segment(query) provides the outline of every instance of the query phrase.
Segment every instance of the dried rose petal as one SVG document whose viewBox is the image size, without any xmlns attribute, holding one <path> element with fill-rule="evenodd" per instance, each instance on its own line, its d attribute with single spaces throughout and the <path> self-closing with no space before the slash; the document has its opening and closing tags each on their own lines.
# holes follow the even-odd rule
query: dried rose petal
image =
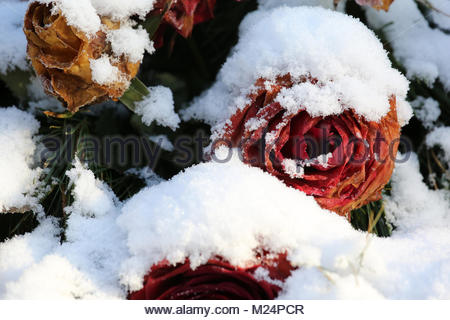
<svg viewBox="0 0 450 320">
<path fill-rule="evenodd" d="M 52 6 L 32 1 L 25 16 L 24 31 L 28 41 L 28 55 L 36 72 L 43 84 L 45 91 L 61 100 L 71 112 L 76 112 L 80 107 L 90 104 L 121 97 L 128 87 L 130 80 L 135 77 L 141 62 L 131 63 L 126 57 L 122 56 L 118 59 L 111 59 L 111 64 L 118 69 L 124 78 L 107 85 L 100 85 L 92 80 L 90 60 L 99 58 L 103 55 L 112 56 L 111 47 L 107 40 L 105 31 L 98 31 L 93 37 L 89 37 L 84 33 L 67 24 L 66 18 L 61 14 L 52 14 Z M 114 30 L 120 27 L 120 22 L 114 22 L 103 16 L 102 23 L 104 30 Z"/>
</svg>

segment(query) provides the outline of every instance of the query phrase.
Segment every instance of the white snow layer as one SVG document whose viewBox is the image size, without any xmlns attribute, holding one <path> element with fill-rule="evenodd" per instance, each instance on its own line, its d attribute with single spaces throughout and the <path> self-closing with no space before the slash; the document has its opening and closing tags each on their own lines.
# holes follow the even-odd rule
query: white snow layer
<svg viewBox="0 0 450 320">
<path fill-rule="evenodd" d="M 404 65 L 407 70 L 407 77 L 411 79 L 416 77 L 422 79 L 431 85 L 438 77 L 448 91 L 450 88 L 450 51 L 450 35 L 437 28 L 431 28 L 414 1 L 410 0 L 395 0 L 391 6 L 388 12 L 379 11 L 369 8 L 366 11 L 369 24 L 376 29 L 382 28 L 389 42 L 393 49 L 394 56 Z M 442 19 L 450 22 L 450 17 L 442 15 Z"/>
<path fill-rule="evenodd" d="M 94 178 L 92 173 L 77 162 L 68 175 L 75 186 L 73 193 L 75 200 L 68 212 L 67 242 L 60 245 L 56 237 L 59 230 L 49 221 L 45 221 L 33 232 L 7 241 L 0 246 L 0 298 L 125 298 L 127 288 L 134 290 L 141 288 L 144 275 L 152 264 L 166 258 L 173 263 L 183 261 L 188 256 L 195 266 L 202 263 L 218 254 L 238 265 L 243 265 L 255 259 L 255 250 L 263 247 L 273 252 L 287 251 L 290 261 L 299 268 L 288 278 L 280 295 L 280 299 L 381 298 L 415 299 L 434 298 L 450 298 L 450 204 L 447 192 L 429 190 L 423 182 L 418 167 L 417 155 L 412 154 L 410 160 L 396 167 L 392 182 L 392 193 L 385 201 L 388 216 L 397 226 L 391 238 L 379 238 L 353 229 L 345 219 L 320 208 L 313 198 L 286 186 L 276 178 L 258 169 L 241 163 L 235 150 L 231 160 L 224 164 L 212 162 L 194 166 L 170 180 L 145 189 L 121 206 L 107 187 Z M 221 159 L 229 157 L 227 149 L 221 149 L 217 156 Z"/>
<path fill-rule="evenodd" d="M 222 68 L 215 84 L 194 102 L 184 113 L 184 119 L 197 118 L 219 127 L 239 108 L 243 108 L 248 101 L 247 96 L 252 91 L 252 86 L 260 77 L 272 80 L 277 76 L 289 73 L 294 77 L 309 75 L 319 80 L 323 85 L 319 86 L 306 83 L 299 84 L 282 92 L 283 106 L 290 112 L 294 112 L 300 108 L 315 116 L 323 116 L 342 113 L 344 109 L 352 108 L 359 114 L 370 120 L 377 121 L 387 113 L 390 107 L 388 99 L 392 94 L 397 96 L 400 122 L 405 123 L 411 117 L 412 111 L 405 99 L 408 89 L 408 82 L 398 71 L 393 68 L 381 43 L 372 32 L 358 20 L 346 15 L 317 7 L 283 7 L 268 11 L 262 10 L 249 14 L 244 20 L 240 29 L 240 40 Z"/>
<path fill-rule="evenodd" d="M 428 1 L 433 7 L 432 11 L 430 9 L 430 14 L 432 18 L 434 23 L 435 23 L 440 27 L 445 30 L 450 30 L 450 1 L 446 0 L 428 0 Z"/>
<path fill-rule="evenodd" d="M 49 221 L 45 220 L 31 233 L 21 236 L 17 236 L 12 239 L 0 244 L 0 297 L 6 299 L 81 299 L 104 298 L 124 298 L 127 292 L 120 286 L 118 277 L 120 264 L 127 256 L 125 237 L 115 222 L 120 212 L 120 204 L 110 189 L 104 184 L 95 178 L 93 173 L 84 167 L 79 161 L 74 161 L 74 167 L 67 174 L 74 186 L 72 193 L 74 200 L 70 207 L 66 208 L 66 212 L 69 216 L 65 233 L 67 241 L 60 245 L 58 234 L 62 231 Z"/>
<path fill-rule="evenodd" d="M 386 207 L 390 217 L 396 224 L 397 228 L 391 238 L 379 238 L 354 230 L 346 220 L 334 214 L 319 208 L 314 199 L 286 186 L 280 181 L 256 168 L 246 166 L 239 161 L 236 154 L 227 164 L 205 163 L 191 168 L 168 181 L 142 191 L 126 203 L 118 222 L 128 234 L 127 243 L 131 257 L 122 265 L 121 278 L 123 283 L 133 289 L 140 289 L 143 277 L 151 264 L 165 258 L 174 263 L 183 261 L 188 256 L 195 266 L 218 254 L 236 264 L 243 265 L 254 259 L 254 250 L 263 247 L 273 252 L 288 251 L 288 257 L 299 269 L 287 280 L 281 298 L 450 298 L 450 236 L 449 232 L 450 210 L 446 193 L 428 190 L 418 170 L 417 157 L 413 154 L 408 162 L 398 165 L 393 178 L 392 195 L 386 199 Z M 221 154 L 219 158 L 226 158 L 227 154 Z"/>
<path fill-rule="evenodd" d="M 14 69 L 17 68 L 24 70 L 28 67 L 26 59 L 26 39 L 22 30 L 23 26 L 23 20 L 27 6 L 27 2 L 10 0 L 10 1 L 1 1 L 0 18 L 0 30 L 2 30 L 2 43 L 0 47 L 0 73 L 5 73 Z"/>
<path fill-rule="evenodd" d="M 258 0 L 258 5 L 259 3 L 258 9 L 266 10 L 271 9 L 282 6 L 287 6 L 291 7 L 300 6 L 322 6 L 322 7 L 331 9 L 334 7 L 333 0 L 282 0 L 284 1 L 276 0 Z"/>
<path fill-rule="evenodd" d="M 35 210 L 39 210 L 40 207 L 38 201 L 39 177 L 42 171 L 38 168 L 32 168 L 34 152 L 36 147 L 33 137 L 38 131 L 39 127 L 39 123 L 35 120 L 33 116 L 14 107 L 0 108 L 0 148 L 1 152 L 0 159 L 0 212 L 12 211 Z"/>
<path fill-rule="evenodd" d="M 159 125 L 168 127 L 174 130 L 178 127 L 180 120 L 179 116 L 174 112 L 174 102 L 172 92 L 169 88 L 162 86 L 148 87 L 149 92 L 148 96 L 141 101 L 137 103 L 135 112 L 142 116 L 143 123 L 150 126 L 153 121 L 156 121 Z"/>
</svg>

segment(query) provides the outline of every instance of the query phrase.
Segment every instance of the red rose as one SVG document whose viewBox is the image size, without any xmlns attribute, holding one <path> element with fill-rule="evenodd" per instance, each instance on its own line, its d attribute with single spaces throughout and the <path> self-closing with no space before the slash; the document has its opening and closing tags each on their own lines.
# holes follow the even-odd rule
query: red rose
<svg viewBox="0 0 450 320">
<path fill-rule="evenodd" d="M 159 47 L 162 46 L 163 40 L 163 35 L 167 26 L 168 25 L 172 26 L 179 34 L 186 38 L 189 37 L 192 32 L 194 25 L 208 20 L 214 18 L 214 7 L 217 0 L 158 0 L 154 5 L 151 15 L 160 15 L 164 13 L 161 24 L 155 36 L 154 37 L 155 47 Z"/>
<path fill-rule="evenodd" d="M 320 117 L 312 117 L 302 108 L 296 113 L 288 113 L 275 99 L 282 88 L 290 88 L 296 83 L 310 82 L 315 85 L 321 85 L 318 80 L 310 77 L 303 77 L 295 82 L 289 74 L 272 81 L 258 80 L 246 106 L 234 114 L 226 126 L 224 132 L 213 145 L 213 150 L 225 142 L 239 148 L 244 162 L 259 167 L 282 180 L 288 185 L 313 196 L 322 207 L 347 216 L 350 211 L 374 200 L 381 198 L 381 191 L 390 178 L 394 167 L 394 161 L 397 151 L 400 128 L 397 118 L 395 96 L 389 99 L 391 110 L 380 122 L 367 121 L 350 109 L 339 115 Z"/>
<path fill-rule="evenodd" d="M 207 264 L 192 269 L 188 260 L 184 264 L 170 265 L 165 261 L 153 266 L 144 280 L 144 287 L 139 291 L 131 293 L 127 298 L 131 300 L 250 300 L 270 300 L 275 298 L 281 289 L 275 282 L 280 282 L 289 276 L 292 268 L 286 259 L 286 255 L 281 255 L 276 259 L 243 268 L 235 267 L 219 258 L 209 260 Z M 255 271 L 261 267 L 266 269 L 270 278 L 275 281 L 268 281 L 255 278 Z"/>
</svg>

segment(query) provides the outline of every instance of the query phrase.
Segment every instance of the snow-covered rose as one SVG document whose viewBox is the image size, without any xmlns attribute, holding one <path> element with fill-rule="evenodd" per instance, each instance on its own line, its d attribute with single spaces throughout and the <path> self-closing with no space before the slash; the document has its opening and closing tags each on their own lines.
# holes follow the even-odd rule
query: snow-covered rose
<svg viewBox="0 0 450 320">
<path fill-rule="evenodd" d="M 399 142 L 400 128 L 397 117 L 395 96 L 385 97 L 390 104 L 390 111 L 379 122 L 369 121 L 355 113 L 351 107 L 339 114 L 326 116 L 311 116 L 306 110 L 305 105 L 290 109 L 283 105 L 289 97 L 283 97 L 283 92 L 298 85 L 316 87 L 325 86 L 319 80 L 309 76 L 294 78 L 288 74 L 277 77 L 275 81 L 267 81 L 261 78 L 256 82 L 245 107 L 239 110 L 230 118 L 222 132 L 212 145 L 214 150 L 223 145 L 238 147 L 245 163 L 259 167 L 282 180 L 287 184 L 314 197 L 322 207 L 336 212 L 349 218 L 348 212 L 367 203 L 381 198 L 381 191 L 390 178 L 394 167 L 394 162 Z"/>
<path fill-rule="evenodd" d="M 192 270 L 189 260 L 174 266 L 164 261 L 153 266 L 144 280 L 144 287 L 140 291 L 132 292 L 127 299 L 134 300 L 242 300 L 272 300 L 277 297 L 283 281 L 290 275 L 292 268 L 286 259 L 286 255 L 279 255 L 276 259 L 263 260 L 260 264 L 256 264 L 243 268 L 236 267 L 220 258 L 210 259 L 207 263 Z"/>
<path fill-rule="evenodd" d="M 69 111 L 76 112 L 80 107 L 90 104 L 121 97 L 128 87 L 130 80 L 136 76 L 140 65 L 140 61 L 131 61 L 124 55 L 117 57 L 113 56 L 112 49 L 107 37 L 107 31 L 119 29 L 121 22 L 115 22 L 107 17 L 101 17 L 102 28 L 93 35 L 89 35 L 73 26 L 68 24 L 66 17 L 51 4 L 45 4 L 32 1 L 25 16 L 24 30 L 28 43 L 28 54 L 31 60 L 33 67 L 40 78 L 46 92 L 51 95 L 55 96 L 65 104 Z"/>
</svg>

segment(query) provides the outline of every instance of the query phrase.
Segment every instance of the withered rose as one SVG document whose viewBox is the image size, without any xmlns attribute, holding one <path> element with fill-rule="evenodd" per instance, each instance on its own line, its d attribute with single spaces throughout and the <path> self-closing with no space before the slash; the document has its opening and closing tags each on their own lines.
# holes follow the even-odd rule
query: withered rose
<svg viewBox="0 0 450 320">
<path fill-rule="evenodd" d="M 381 191 L 390 178 L 394 167 L 395 156 L 397 152 L 400 127 L 397 118 L 395 97 L 385 97 L 390 103 L 390 112 L 378 122 L 367 121 L 349 108 L 341 114 L 323 117 L 311 117 L 304 107 L 299 107 L 298 112 L 290 113 L 275 100 L 281 89 L 292 87 L 295 83 L 309 82 L 314 85 L 321 85 L 317 79 L 305 76 L 295 80 L 289 75 L 280 76 L 274 81 L 259 79 L 248 98 L 250 102 L 242 109 L 238 110 L 231 118 L 220 137 L 213 145 L 213 150 L 224 144 L 238 147 L 244 162 L 259 167 L 282 180 L 288 185 L 315 197 L 316 201 L 324 208 L 334 211 L 349 218 L 348 212 L 370 202 L 381 198 Z"/>
<path fill-rule="evenodd" d="M 171 265 L 164 261 L 152 267 L 149 273 L 144 280 L 144 287 L 139 291 L 131 293 L 127 298 L 131 300 L 245 300 L 270 300 L 276 297 L 281 289 L 278 284 L 285 280 L 290 274 L 292 269 L 284 254 L 274 259 L 269 260 L 244 268 L 239 268 L 232 265 L 220 258 L 210 260 L 205 264 L 192 270 L 188 259 L 184 264 Z M 271 280 L 269 281 L 255 277 L 255 271 L 259 268 L 265 268 Z"/>
<path fill-rule="evenodd" d="M 208 20 L 214 18 L 214 9 L 216 0 L 157 0 L 151 13 L 151 15 L 160 15 L 164 13 L 161 24 L 154 38 L 155 46 L 156 48 L 162 46 L 163 40 L 163 35 L 167 26 L 169 25 L 175 29 L 179 34 L 186 38 L 191 35 L 194 25 Z"/>
<path fill-rule="evenodd" d="M 76 112 L 80 107 L 90 104 L 121 97 L 128 87 L 130 80 L 135 77 L 141 62 L 131 62 L 123 55 L 115 59 L 110 59 L 110 63 L 120 71 L 121 77 L 116 81 L 103 85 L 93 82 L 90 59 L 98 59 L 104 55 L 112 57 L 111 45 L 107 40 L 106 30 L 114 30 L 120 28 L 120 23 L 112 21 L 106 17 L 101 18 L 103 30 L 90 37 L 76 28 L 68 25 L 65 17 L 60 13 L 54 13 L 52 5 L 48 5 L 37 2 L 31 2 L 25 16 L 24 30 L 28 43 L 28 55 L 36 72 L 43 84 L 45 91 L 61 100 L 71 112 Z"/>
</svg>

